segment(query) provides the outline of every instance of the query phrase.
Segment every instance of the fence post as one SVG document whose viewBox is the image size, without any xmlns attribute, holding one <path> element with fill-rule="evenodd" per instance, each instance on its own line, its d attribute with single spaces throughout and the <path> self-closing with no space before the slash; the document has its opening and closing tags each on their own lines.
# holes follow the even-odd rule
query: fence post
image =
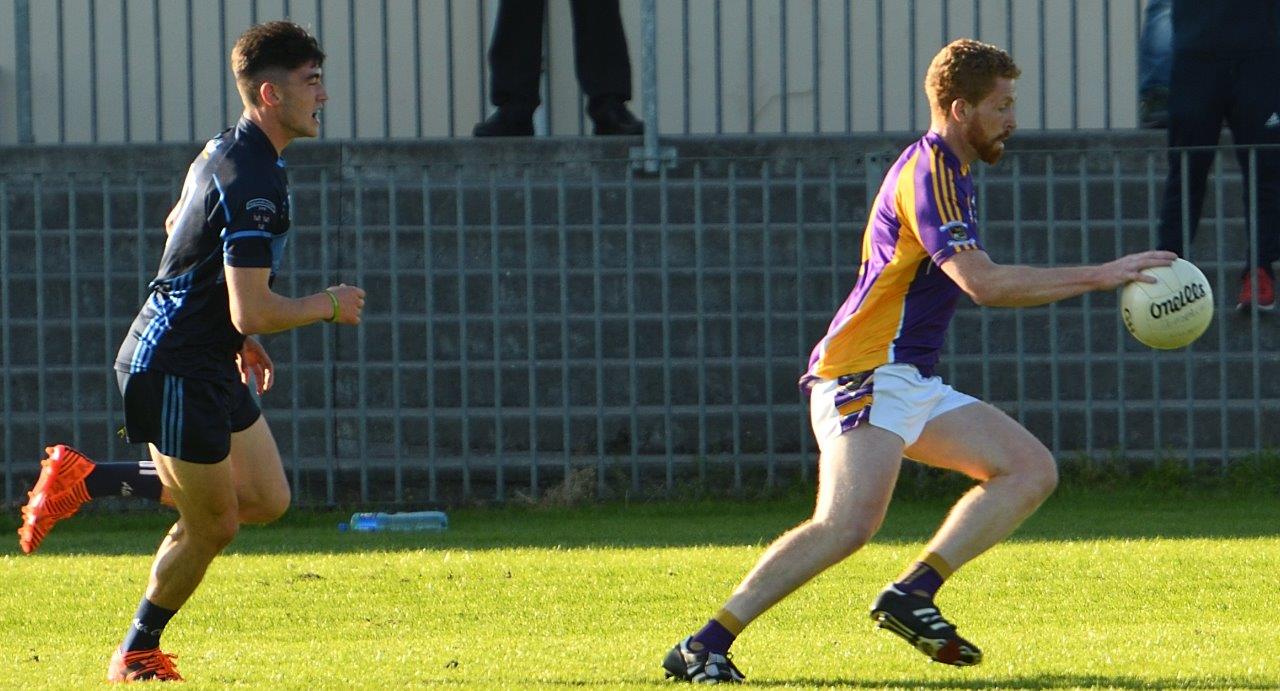
<svg viewBox="0 0 1280 691">
<path fill-rule="evenodd" d="M 661 167 L 673 167 L 675 163 L 675 147 L 660 148 L 658 142 L 658 131 L 656 43 L 656 0 L 643 0 L 642 8 L 641 55 L 641 78 L 644 122 L 643 147 L 630 147 L 629 156 L 632 169 L 641 169 L 648 174 L 656 174 Z"/>
<path fill-rule="evenodd" d="M 642 78 L 644 121 L 644 170 L 650 174 L 658 172 L 659 156 L 657 134 L 658 130 L 656 48 L 656 0 L 643 0 L 642 7 Z"/>
<path fill-rule="evenodd" d="M 31 69 L 31 49 L 29 0 L 15 0 L 14 9 L 16 106 L 17 144 L 34 144 L 32 126 Z"/>
</svg>

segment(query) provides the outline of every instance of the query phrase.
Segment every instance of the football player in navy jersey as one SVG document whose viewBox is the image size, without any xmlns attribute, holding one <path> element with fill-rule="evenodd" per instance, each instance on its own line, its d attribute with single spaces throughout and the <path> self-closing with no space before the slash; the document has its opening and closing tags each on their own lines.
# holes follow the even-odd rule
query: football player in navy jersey
<svg viewBox="0 0 1280 691">
<path fill-rule="evenodd" d="M 180 680 L 171 656 L 160 651 L 160 633 L 201 581 L 211 560 L 232 541 L 242 523 L 267 523 L 280 517 L 290 504 L 290 494 L 278 448 L 249 387 L 251 383 L 260 395 L 272 387 L 274 363 L 253 335 L 277 332 L 323 321 L 352 325 L 360 323 L 365 291 L 343 284 L 300 298 L 285 297 L 271 289 L 288 237 L 291 210 L 283 151 L 294 139 L 319 135 L 319 114 L 328 98 L 322 79 L 323 53 L 314 37 L 295 23 L 276 21 L 250 27 L 237 41 L 230 57 L 245 111 L 236 125 L 210 140 L 189 168 L 179 200 L 164 223 L 167 239 L 157 275 L 149 284 L 150 293 L 120 347 L 115 364 L 125 411 L 128 441 L 149 444 L 151 462 L 96 464 L 64 444 L 52 447 L 24 510 L 20 541 L 24 552 L 32 552 L 54 524 L 97 495 L 132 493 L 175 505 L 180 516 L 158 550 L 144 597 L 108 667 L 109 681 Z"/>
</svg>

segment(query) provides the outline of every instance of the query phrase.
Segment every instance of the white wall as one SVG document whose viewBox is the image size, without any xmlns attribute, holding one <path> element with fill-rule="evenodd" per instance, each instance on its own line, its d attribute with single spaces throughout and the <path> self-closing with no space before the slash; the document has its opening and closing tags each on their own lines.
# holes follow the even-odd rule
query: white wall
<svg viewBox="0 0 1280 691">
<path fill-rule="evenodd" d="M 484 55 L 498 0 L 158 0 L 27 0 L 32 35 L 29 45 L 16 40 L 11 19 L 22 0 L 0 0 L 0 145 L 18 142 L 17 51 L 27 45 L 30 54 L 32 133 L 36 143 L 204 140 L 236 119 L 240 107 L 226 59 L 237 35 L 251 23 L 285 16 L 313 28 L 328 56 L 325 67 L 331 100 L 325 113 L 323 137 L 334 139 L 466 136 L 487 110 L 487 66 Z M 1141 0 L 657 0 L 659 119 L 662 133 L 903 131 L 924 128 L 928 115 L 921 84 L 928 61 L 945 41 L 972 35 L 1008 48 L 1025 72 L 1019 84 L 1019 120 L 1023 128 L 1133 128 L 1136 120 L 1136 51 Z M 568 2 L 549 0 L 549 133 L 572 136 L 591 129 L 580 110 L 580 95 L 573 67 L 572 25 Z M 623 0 L 623 17 L 633 64 L 634 110 L 641 115 L 641 2 Z M 717 102 L 716 7 L 719 11 L 719 93 Z"/>
</svg>

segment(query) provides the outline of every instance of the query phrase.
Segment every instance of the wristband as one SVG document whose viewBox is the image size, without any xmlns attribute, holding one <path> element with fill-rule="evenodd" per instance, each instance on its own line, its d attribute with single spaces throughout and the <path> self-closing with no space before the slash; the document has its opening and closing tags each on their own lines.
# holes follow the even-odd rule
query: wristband
<svg viewBox="0 0 1280 691">
<path fill-rule="evenodd" d="M 335 293 L 327 287 L 323 292 L 329 297 L 332 303 L 333 312 L 331 317 L 325 320 L 330 323 L 336 322 L 339 316 L 339 301 Z"/>
</svg>

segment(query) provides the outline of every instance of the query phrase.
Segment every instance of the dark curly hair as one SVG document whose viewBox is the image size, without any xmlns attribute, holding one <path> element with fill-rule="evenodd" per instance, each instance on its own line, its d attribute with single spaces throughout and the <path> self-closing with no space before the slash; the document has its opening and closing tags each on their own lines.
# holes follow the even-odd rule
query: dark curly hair
<svg viewBox="0 0 1280 691">
<path fill-rule="evenodd" d="M 1017 79 L 1022 72 L 1007 52 L 997 46 L 970 39 L 958 39 L 944 47 L 932 60 L 925 77 L 925 91 L 934 110 L 943 114 L 949 111 L 954 101 L 961 99 L 975 105 L 989 94 L 994 87 L 997 78 Z"/>
<path fill-rule="evenodd" d="M 287 21 L 270 21 L 252 26 L 240 36 L 233 47 L 231 55 L 232 69 L 236 79 L 237 87 L 248 103 L 258 104 L 257 92 L 265 72 L 274 69 L 289 71 L 308 64 L 322 65 L 325 57 L 315 37 L 300 25 Z"/>
</svg>

